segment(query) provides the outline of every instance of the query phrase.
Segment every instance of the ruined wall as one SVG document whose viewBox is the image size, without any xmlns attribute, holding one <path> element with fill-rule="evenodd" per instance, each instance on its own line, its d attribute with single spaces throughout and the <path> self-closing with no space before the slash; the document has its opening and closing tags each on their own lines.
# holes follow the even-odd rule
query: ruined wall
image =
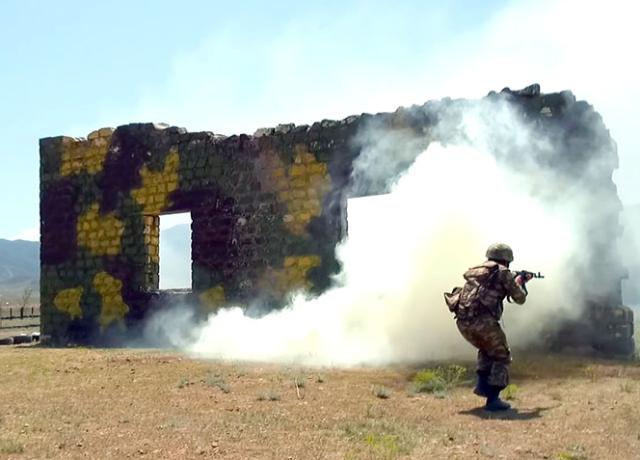
<svg viewBox="0 0 640 460">
<path fill-rule="evenodd" d="M 55 341 L 95 341 L 109 330 L 128 329 L 144 316 L 158 289 L 159 256 L 159 214 L 190 210 L 192 217 L 192 300 L 199 303 L 204 311 L 215 309 L 226 302 L 248 302 L 255 299 L 274 305 L 293 289 L 306 288 L 316 293 L 328 287 L 330 274 L 338 270 L 333 248 L 344 234 L 344 200 L 341 193 L 348 175 L 343 171 L 331 170 L 330 157 L 338 154 L 348 136 L 342 132 L 347 124 L 335 124 L 331 130 L 324 127 L 285 129 L 261 137 L 237 136 L 223 138 L 207 133 L 188 133 L 177 128 L 140 124 L 93 132 L 86 141 L 63 137 L 42 139 L 41 203 L 43 332 Z"/>
<path fill-rule="evenodd" d="M 43 334 L 55 343 L 78 342 L 100 343 L 108 338 L 135 332 L 140 320 L 158 305 L 159 239 L 159 214 L 190 211 L 192 216 L 192 301 L 205 313 L 231 302 L 278 305 L 289 291 L 302 288 L 317 294 L 328 288 L 339 267 L 334 249 L 346 232 L 346 200 L 349 196 L 384 192 L 384 183 L 354 190 L 350 186 L 354 161 L 365 146 L 358 134 L 367 126 L 415 133 L 428 141 L 440 140 L 435 128 L 445 115 L 452 119 L 471 102 L 444 100 L 383 114 L 354 116 L 341 121 L 322 121 L 309 126 L 282 125 L 250 135 L 224 137 L 205 132 L 191 134 L 180 128 L 145 124 L 134 124 L 92 132 L 86 140 L 63 137 L 41 139 L 41 290 Z M 506 99 L 518 107 L 523 117 L 558 135 L 567 146 L 580 141 L 582 155 L 601 154 L 601 145 L 595 145 L 584 118 L 595 114 L 590 106 L 576 101 L 570 93 L 543 95 L 535 88 L 521 93 L 506 91 L 488 96 Z M 606 295 L 592 298 L 596 306 L 609 308 L 620 306 L 620 264 L 614 247 L 605 246 L 595 251 L 606 266 L 596 276 L 609 286 Z M 590 181 L 590 187 L 601 186 L 617 201 L 611 176 L 617 156 L 613 148 L 610 170 Z M 579 177 L 582 158 L 559 154 L 552 161 Z M 600 226 L 586 231 L 619 233 L 616 216 L 603 216 Z M 426 145 L 421 144 L 412 155 L 416 156 Z"/>
</svg>

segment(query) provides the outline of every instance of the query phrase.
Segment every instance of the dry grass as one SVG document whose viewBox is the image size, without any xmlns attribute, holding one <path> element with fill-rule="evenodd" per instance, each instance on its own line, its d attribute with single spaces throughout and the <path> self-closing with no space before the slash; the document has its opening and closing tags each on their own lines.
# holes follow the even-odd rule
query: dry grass
<svg viewBox="0 0 640 460">
<path fill-rule="evenodd" d="M 8 455 L 13 454 L 19 454 L 23 453 L 24 449 L 23 445 L 19 442 L 13 439 L 0 438 L 0 454 Z"/>
<path fill-rule="evenodd" d="M 406 394 L 419 369 L 303 369 L 291 366 L 195 361 L 171 352 L 143 350 L 49 349 L 34 347 L 1 347 L 0 352 L 0 403 L 0 458 L 129 458 L 322 459 L 491 458 L 522 459 L 633 458 L 640 450 L 640 367 L 636 361 L 623 363 L 548 356 L 515 357 L 513 381 L 519 386 L 515 405 L 518 411 L 505 414 L 488 414 L 480 409 L 482 401 L 471 393 L 470 385 L 452 386 L 440 398 L 428 393 Z"/>
</svg>

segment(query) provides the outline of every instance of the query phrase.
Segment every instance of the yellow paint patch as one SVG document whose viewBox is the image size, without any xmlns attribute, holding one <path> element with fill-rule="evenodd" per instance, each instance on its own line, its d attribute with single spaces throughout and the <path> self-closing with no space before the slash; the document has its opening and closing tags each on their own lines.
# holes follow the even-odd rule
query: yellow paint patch
<svg viewBox="0 0 640 460">
<path fill-rule="evenodd" d="M 311 283 L 307 278 L 307 274 L 310 269 L 321 265 L 321 258 L 316 255 L 285 257 L 282 269 L 273 269 L 267 270 L 260 283 L 260 287 L 264 290 L 281 296 L 293 291 L 300 289 L 310 289 Z"/>
<path fill-rule="evenodd" d="M 144 225 L 144 243 L 147 250 L 148 260 L 149 262 L 159 264 L 159 232 L 160 234 L 159 226 L 159 217 L 151 215 L 143 215 Z"/>
<path fill-rule="evenodd" d="M 225 304 L 225 294 L 223 286 L 216 286 L 200 293 L 199 298 L 201 303 L 206 310 L 211 312 L 216 310 Z"/>
<path fill-rule="evenodd" d="M 71 140 L 64 142 L 61 155 L 60 175 L 67 176 L 77 174 L 86 171 L 90 174 L 95 174 L 102 171 L 111 140 L 111 134 L 84 141 L 79 141 Z"/>
<path fill-rule="evenodd" d="M 68 314 L 72 319 L 76 318 L 82 318 L 82 310 L 80 306 L 80 300 L 83 293 L 83 288 L 81 287 L 75 288 L 65 289 L 58 292 L 53 301 L 54 304 L 57 309 Z"/>
<path fill-rule="evenodd" d="M 166 158 L 163 170 L 158 172 L 151 171 L 146 165 L 142 167 L 140 174 L 142 178 L 142 187 L 132 190 L 131 195 L 144 209 L 144 214 L 158 214 L 164 210 L 168 205 L 168 195 L 178 188 L 178 171 L 180 160 L 179 154 L 176 149 L 172 149 Z"/>
<path fill-rule="evenodd" d="M 105 272 L 100 272 L 93 278 L 93 284 L 96 290 L 102 298 L 102 305 L 99 320 L 102 330 L 113 322 L 119 322 L 121 327 L 124 327 L 123 319 L 129 311 L 128 305 L 123 301 L 121 293 L 122 285 L 122 281 L 112 276 Z"/>
<path fill-rule="evenodd" d="M 322 201 L 327 192 L 331 190 L 332 186 L 327 164 L 317 160 L 314 154 L 309 152 L 305 146 L 300 144 L 295 147 L 294 163 L 287 168 L 275 151 L 264 151 L 256 160 L 256 174 L 263 190 L 276 193 L 279 201 L 286 204 L 287 212 L 283 219 L 285 227 L 291 232 L 297 235 L 304 234 L 307 225 L 313 218 L 322 214 Z"/>
<path fill-rule="evenodd" d="M 294 163 L 287 170 L 284 176 L 279 168 L 273 171 L 274 180 L 279 200 L 286 203 L 288 212 L 284 219 L 285 225 L 291 233 L 298 235 L 303 234 L 307 225 L 313 218 L 322 215 L 322 200 L 327 192 L 331 189 L 331 181 L 326 163 L 318 162 L 314 154 L 308 152 L 304 146 L 297 145 Z"/>
<path fill-rule="evenodd" d="M 121 245 L 121 239 L 124 229 L 124 224 L 117 218 L 113 212 L 102 216 L 99 211 L 99 205 L 95 202 L 87 211 L 78 218 L 77 226 L 77 239 L 78 245 L 89 249 L 95 255 L 116 255 L 120 253 Z"/>
</svg>

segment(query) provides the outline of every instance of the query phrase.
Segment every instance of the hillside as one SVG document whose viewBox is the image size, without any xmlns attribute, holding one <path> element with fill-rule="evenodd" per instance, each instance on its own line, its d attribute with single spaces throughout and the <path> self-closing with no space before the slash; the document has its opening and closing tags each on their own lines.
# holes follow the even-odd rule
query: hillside
<svg viewBox="0 0 640 460">
<path fill-rule="evenodd" d="M 33 290 L 33 294 L 37 297 L 39 280 L 39 255 L 40 247 L 39 242 L 19 240 L 11 241 L 0 238 L 0 299 L 7 301 L 12 301 L 20 296 L 25 289 L 29 289 Z"/>
<path fill-rule="evenodd" d="M 0 283 L 10 283 L 17 280 L 31 279 L 39 277 L 39 242 L 19 240 L 12 241 L 0 239 Z"/>
</svg>

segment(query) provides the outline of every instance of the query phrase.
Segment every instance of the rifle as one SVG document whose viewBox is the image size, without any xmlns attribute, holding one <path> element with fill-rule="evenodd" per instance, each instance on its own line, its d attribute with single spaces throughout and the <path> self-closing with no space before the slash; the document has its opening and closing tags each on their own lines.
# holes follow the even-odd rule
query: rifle
<svg viewBox="0 0 640 460">
<path fill-rule="evenodd" d="M 521 286 L 527 295 L 528 291 L 526 287 L 526 284 L 529 278 L 534 279 L 532 278 L 544 279 L 544 277 L 539 271 L 538 273 L 530 272 L 525 270 L 522 270 L 518 271 L 514 271 L 514 277 L 520 276 L 523 281 L 522 285 Z"/>
</svg>

